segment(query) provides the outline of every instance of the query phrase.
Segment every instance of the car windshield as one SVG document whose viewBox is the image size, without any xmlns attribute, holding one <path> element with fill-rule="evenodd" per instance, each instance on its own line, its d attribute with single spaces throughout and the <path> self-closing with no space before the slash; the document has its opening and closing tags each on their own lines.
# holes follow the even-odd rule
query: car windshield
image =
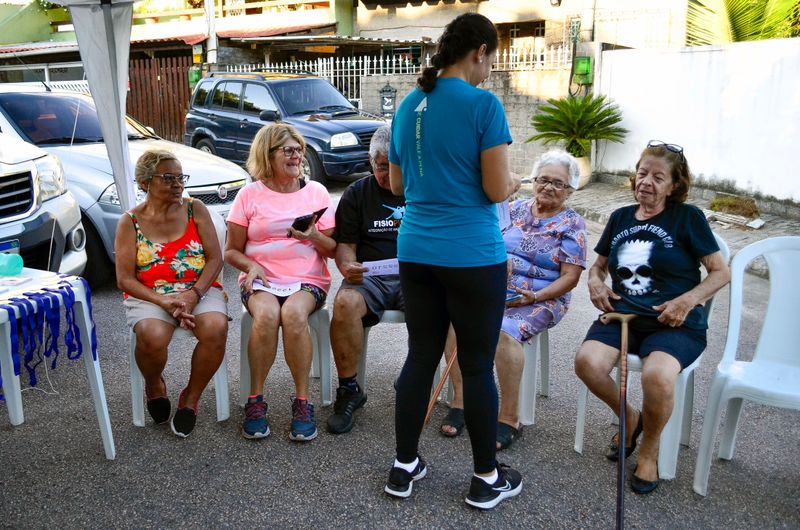
<svg viewBox="0 0 800 530">
<path fill-rule="evenodd" d="M 276 83 L 271 86 L 276 96 L 281 102 L 288 115 L 297 115 L 348 110 L 353 108 L 349 101 L 327 81 L 320 79 L 302 78 L 298 79 Z"/>
<path fill-rule="evenodd" d="M 8 118 L 25 137 L 29 141 L 37 145 L 44 145 L 103 142 L 103 138 L 95 106 L 91 98 L 77 94 L 43 93 L 0 93 L 0 106 Z M 129 139 L 156 137 L 140 124 L 128 116 L 126 126 Z"/>
</svg>

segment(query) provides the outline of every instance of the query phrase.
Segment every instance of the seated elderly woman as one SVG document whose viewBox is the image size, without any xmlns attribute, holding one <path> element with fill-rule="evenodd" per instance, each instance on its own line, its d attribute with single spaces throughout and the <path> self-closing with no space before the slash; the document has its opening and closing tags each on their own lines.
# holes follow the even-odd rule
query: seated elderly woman
<svg viewBox="0 0 800 530">
<path fill-rule="evenodd" d="M 145 200 L 120 217 L 115 238 L 116 272 L 119 287 L 125 294 L 125 305 L 128 323 L 136 334 L 135 360 L 144 378 L 148 411 L 155 422 L 160 425 L 170 419 L 171 405 L 162 373 L 167 361 L 169 343 L 177 325 L 192 331 L 199 340 L 193 353 L 188 384 L 180 393 L 176 410 L 171 422 L 172 431 L 179 437 L 187 437 L 195 427 L 199 398 L 223 360 L 228 328 L 226 298 L 217 279 L 223 265 L 222 253 L 212 219 L 206 206 L 199 200 L 183 199 L 184 184 L 190 178 L 182 172 L 181 164 L 170 151 L 152 150 L 144 153 L 136 163 L 135 176 L 138 185 L 146 194 Z"/>
<path fill-rule="evenodd" d="M 241 271 L 240 280 L 243 303 L 254 319 L 247 352 L 251 379 L 240 383 L 251 387 L 242 428 L 243 437 L 253 439 L 264 438 L 270 434 L 263 386 L 276 357 L 279 327 L 283 329 L 284 355 L 295 383 L 296 394 L 292 399 L 292 418 L 289 439 L 296 441 L 309 441 L 317 436 L 314 408 L 308 401 L 308 384 L 312 355 L 312 345 L 308 327 L 308 316 L 324 305 L 331 280 L 325 259 L 333 256 L 336 244 L 332 237 L 334 218 L 330 198 L 325 187 L 314 181 L 304 181 L 301 172 L 305 148 L 304 138 L 291 125 L 279 123 L 262 128 L 256 135 L 250 150 L 247 166 L 255 181 L 242 189 L 235 199 L 227 219 L 229 232 L 225 253 L 226 261 Z M 315 214 L 303 223 L 295 223 L 296 218 Z"/>
<path fill-rule="evenodd" d="M 575 287 L 586 264 L 586 232 L 584 219 L 565 204 L 578 182 L 578 167 L 574 158 L 564 151 L 549 151 L 541 156 L 534 167 L 534 193 L 533 198 L 514 201 L 510 206 L 511 226 L 504 230 L 503 237 L 510 262 L 509 292 L 519 299 L 507 302 L 495 358 L 496 369 L 500 385 L 501 403 L 498 417 L 497 446 L 499 450 L 508 448 L 519 434 L 521 429 L 518 417 L 519 391 L 524 362 L 523 343 L 531 341 L 537 334 L 556 325 L 567 312 L 571 296 L 570 291 Z M 452 406 L 441 427 L 442 434 L 450 437 L 459 435 L 464 425 L 461 377 L 456 364 L 450 374 L 453 379 L 454 395 Z"/>
<path fill-rule="evenodd" d="M 644 494 L 653 491 L 658 485 L 657 461 L 660 435 L 672 412 L 675 381 L 679 373 L 697 359 L 706 346 L 707 317 L 702 304 L 729 281 L 730 273 L 703 213 L 696 207 L 685 204 L 690 184 L 688 163 L 680 146 L 652 140 L 640 155 L 631 184 L 636 203 L 613 212 L 595 249 L 598 256 L 589 271 L 588 285 L 592 303 L 600 310 L 638 315 L 630 324 L 628 352 L 641 356 L 643 365 L 641 378 L 644 398 L 641 413 L 626 405 L 627 424 L 626 457 L 636 449 L 638 436 L 643 435 L 637 467 L 630 481 L 633 492 Z M 598 320 L 592 324 L 575 358 L 575 372 L 591 391 L 617 413 L 619 409 L 619 392 L 610 374 L 620 354 L 620 322 L 604 325 Z M 619 439 L 615 435 L 606 458 L 617 461 Z M 708 275 L 701 282 L 700 263 L 707 269 Z M 612 281 L 610 289 L 605 282 L 610 272 Z"/>
</svg>

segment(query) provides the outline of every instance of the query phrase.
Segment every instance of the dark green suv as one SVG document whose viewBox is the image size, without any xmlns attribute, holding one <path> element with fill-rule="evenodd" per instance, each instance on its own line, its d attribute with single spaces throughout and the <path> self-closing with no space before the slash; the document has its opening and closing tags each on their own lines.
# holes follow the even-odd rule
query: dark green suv
<svg viewBox="0 0 800 530">
<path fill-rule="evenodd" d="M 213 73 L 199 82 L 194 91 L 186 118 L 185 144 L 217 155 L 244 166 L 254 136 L 261 127 L 272 122 L 281 121 L 291 124 L 303 135 L 307 145 L 303 168 L 306 178 L 325 183 L 327 177 L 341 177 L 359 176 L 370 171 L 368 156 L 369 143 L 376 129 L 384 124 L 383 119 L 358 111 L 329 81 L 307 74 L 268 72 L 244 73 Z"/>
</svg>

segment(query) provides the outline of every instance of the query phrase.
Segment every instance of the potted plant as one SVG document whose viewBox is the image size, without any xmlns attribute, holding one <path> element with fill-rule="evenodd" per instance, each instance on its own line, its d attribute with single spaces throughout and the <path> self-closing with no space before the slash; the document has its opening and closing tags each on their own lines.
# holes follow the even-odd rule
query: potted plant
<svg viewBox="0 0 800 530">
<path fill-rule="evenodd" d="M 538 109 L 538 113 L 532 117 L 531 122 L 538 132 L 526 141 L 542 140 L 546 144 L 561 142 L 565 144 L 564 149 L 578 159 L 581 177 L 579 187 L 581 189 L 591 178 L 591 141 L 596 140 L 606 140 L 616 142 L 622 142 L 629 131 L 618 124 L 623 120 L 619 107 L 609 102 L 604 95 L 587 94 L 581 97 L 569 97 L 558 99 L 551 98 Z"/>
</svg>

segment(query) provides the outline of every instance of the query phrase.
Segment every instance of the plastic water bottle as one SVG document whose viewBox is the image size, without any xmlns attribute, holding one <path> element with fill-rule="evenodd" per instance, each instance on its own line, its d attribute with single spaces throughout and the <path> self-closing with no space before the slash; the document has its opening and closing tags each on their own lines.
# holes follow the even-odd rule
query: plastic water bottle
<svg viewBox="0 0 800 530">
<path fill-rule="evenodd" d="M 18 254 L 0 253 L 0 276 L 16 276 L 21 273 L 24 265 L 22 257 Z"/>
</svg>

